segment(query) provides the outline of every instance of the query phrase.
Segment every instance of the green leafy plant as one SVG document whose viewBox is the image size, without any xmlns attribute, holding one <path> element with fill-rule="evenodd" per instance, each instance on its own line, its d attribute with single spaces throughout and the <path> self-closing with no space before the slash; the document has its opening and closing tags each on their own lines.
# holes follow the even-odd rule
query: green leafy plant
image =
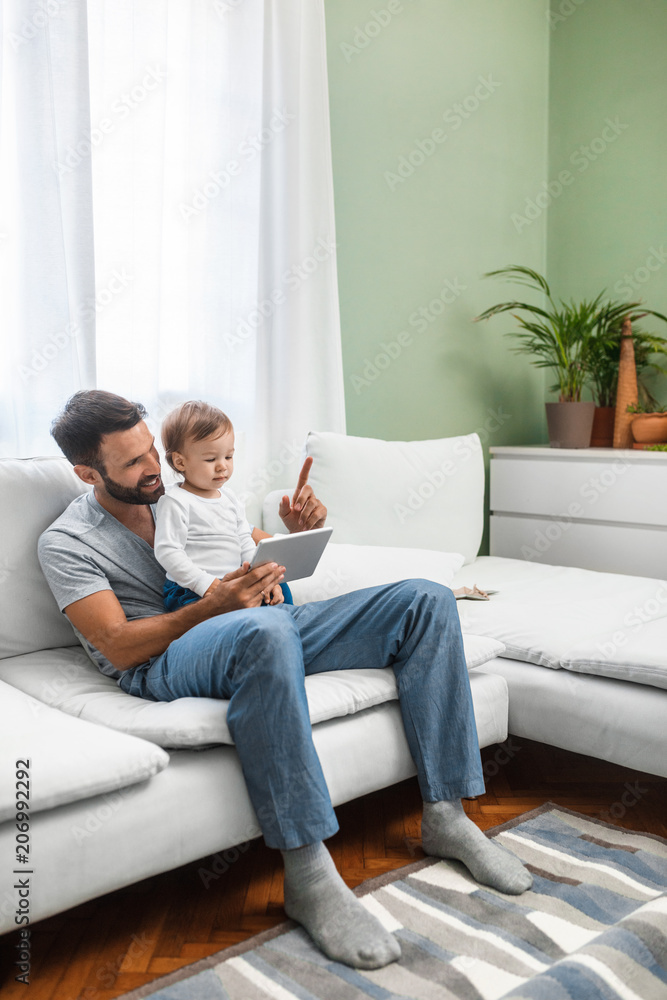
<svg viewBox="0 0 667 1000">
<path fill-rule="evenodd" d="M 480 321 L 505 312 L 511 313 L 520 326 L 520 331 L 507 333 L 520 341 L 514 351 L 534 355 L 533 365 L 555 369 L 558 381 L 552 388 L 558 391 L 560 401 L 580 401 L 583 387 L 590 382 L 598 400 L 615 397 L 622 322 L 627 317 L 634 321 L 648 314 L 667 321 L 667 316 L 640 307 L 640 302 L 626 303 L 603 299 L 604 291 L 594 299 L 577 302 L 555 301 L 547 280 L 535 270 L 519 265 L 513 265 L 487 273 L 484 277 L 497 277 L 528 287 L 546 298 L 546 307 L 514 300 L 496 304 L 474 319 Z M 648 364 L 648 355 L 654 352 L 653 345 L 659 342 L 663 345 L 660 349 L 667 354 L 667 341 L 643 333 L 644 341 L 637 342 L 637 351 L 644 364 Z"/>
<path fill-rule="evenodd" d="M 607 331 L 606 335 L 600 336 L 590 344 L 588 382 L 597 406 L 615 406 L 618 375 L 622 324 L 618 323 Z M 667 339 L 633 327 L 633 339 L 640 403 L 647 407 L 657 405 L 657 401 L 646 384 L 644 376 L 652 371 L 667 373 L 667 368 L 656 359 L 660 356 L 667 360 Z M 649 313 L 663 319 L 659 313 Z"/>
<path fill-rule="evenodd" d="M 642 414 L 663 413 L 667 413 L 667 406 L 658 404 L 657 402 L 642 403 L 641 401 L 636 404 L 629 404 L 626 408 L 627 412 L 633 414 Z"/>
<path fill-rule="evenodd" d="M 645 446 L 644 450 L 648 451 L 663 452 L 667 452 L 667 444 L 656 444 L 650 445 Z"/>
</svg>

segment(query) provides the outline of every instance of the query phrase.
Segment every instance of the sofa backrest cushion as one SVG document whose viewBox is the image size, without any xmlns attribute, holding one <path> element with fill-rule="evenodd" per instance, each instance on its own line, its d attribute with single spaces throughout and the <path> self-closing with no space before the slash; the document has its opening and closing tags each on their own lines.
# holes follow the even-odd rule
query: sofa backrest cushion
<svg viewBox="0 0 667 1000">
<path fill-rule="evenodd" d="M 310 432 L 306 441 L 306 454 L 315 458 L 309 480 L 316 494 L 328 508 L 327 524 L 334 528 L 333 542 L 434 549 L 463 553 L 466 564 L 476 558 L 483 532 L 484 470 L 481 442 L 477 434 L 441 439 L 417 441 L 388 441 L 324 432 Z"/>
<path fill-rule="evenodd" d="M 66 617 L 60 613 L 39 565 L 37 554 L 37 541 L 42 531 L 60 515 L 72 499 L 86 489 L 65 458 L 0 459 L 0 523 L 2 527 L 2 546 L 0 550 L 0 604 L 2 623 L 0 634 L 0 658 L 51 648 L 70 646 L 77 642 L 76 637 Z"/>
</svg>

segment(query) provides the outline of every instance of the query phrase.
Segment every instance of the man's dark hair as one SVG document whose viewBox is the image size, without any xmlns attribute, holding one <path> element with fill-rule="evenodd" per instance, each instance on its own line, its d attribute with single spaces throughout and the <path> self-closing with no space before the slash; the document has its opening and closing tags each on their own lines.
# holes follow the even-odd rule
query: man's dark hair
<svg viewBox="0 0 667 1000">
<path fill-rule="evenodd" d="M 53 422 L 51 433 L 62 451 L 72 465 L 85 465 L 104 472 L 100 449 L 102 437 L 111 433 L 132 428 L 146 416 L 146 409 L 140 404 L 131 402 L 115 394 L 101 390 L 84 390 L 76 393 L 68 400 L 62 412 Z"/>
</svg>

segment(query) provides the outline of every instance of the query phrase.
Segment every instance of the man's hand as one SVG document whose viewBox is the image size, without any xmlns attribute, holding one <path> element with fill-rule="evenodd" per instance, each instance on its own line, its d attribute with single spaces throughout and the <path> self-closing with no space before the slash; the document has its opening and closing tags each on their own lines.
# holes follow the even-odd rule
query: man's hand
<svg viewBox="0 0 667 1000">
<path fill-rule="evenodd" d="M 313 457 L 307 457 L 301 470 L 291 502 L 287 495 L 283 495 L 279 509 L 279 514 L 288 531 L 292 533 L 323 527 L 326 521 L 327 509 L 314 495 L 312 488 L 308 483 L 308 477 L 313 461 Z"/>
<path fill-rule="evenodd" d="M 251 570 L 248 561 L 242 567 L 216 581 L 201 600 L 190 603 L 176 611 L 128 621 L 126 616 L 115 594 L 109 590 L 100 591 L 72 603 L 63 610 L 75 628 L 120 671 L 139 665 L 164 652 L 169 644 L 200 623 L 225 612 L 262 605 L 262 592 L 267 589 L 271 593 L 284 577 L 285 567 L 270 562 Z"/>
<path fill-rule="evenodd" d="M 273 593 L 275 586 L 280 590 L 279 584 L 285 574 L 285 568 L 275 563 L 267 563 L 250 570 L 250 563 L 246 561 L 240 568 L 225 575 L 213 589 L 208 591 L 202 600 L 207 602 L 211 615 L 221 614 L 238 609 L 261 606 L 264 592 Z"/>
</svg>

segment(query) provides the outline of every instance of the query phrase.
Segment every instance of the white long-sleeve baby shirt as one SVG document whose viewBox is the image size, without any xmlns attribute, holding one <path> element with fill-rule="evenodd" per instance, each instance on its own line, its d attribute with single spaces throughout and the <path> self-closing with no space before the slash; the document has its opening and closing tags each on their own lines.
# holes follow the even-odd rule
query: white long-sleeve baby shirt
<svg viewBox="0 0 667 1000">
<path fill-rule="evenodd" d="M 177 485 L 168 488 L 167 492 L 159 499 L 156 510 L 155 557 L 166 571 L 168 579 L 203 596 L 214 579 L 236 569 L 246 560 L 251 560 L 256 548 L 242 504 L 233 492 L 226 486 L 220 490 L 220 497 L 210 499 L 197 496 Z"/>
</svg>

